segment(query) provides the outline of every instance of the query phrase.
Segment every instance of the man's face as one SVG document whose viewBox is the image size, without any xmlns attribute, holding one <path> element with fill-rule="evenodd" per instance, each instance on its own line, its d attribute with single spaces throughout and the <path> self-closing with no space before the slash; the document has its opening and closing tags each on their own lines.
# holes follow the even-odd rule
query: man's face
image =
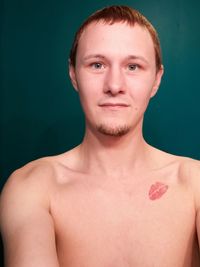
<svg viewBox="0 0 200 267">
<path fill-rule="evenodd" d="M 122 135 L 135 128 L 142 125 L 143 117 L 150 98 L 155 94 L 159 86 L 163 70 L 156 72 L 155 53 L 152 39 L 148 31 L 144 28 L 138 25 L 130 26 L 125 23 L 116 23 L 112 25 L 105 24 L 101 22 L 89 24 L 82 34 L 79 43 L 77 52 L 76 65 L 75 69 L 70 65 L 70 77 L 75 88 L 79 93 L 81 102 L 86 118 L 87 127 L 98 130 L 102 133 L 117 136 Z"/>
</svg>

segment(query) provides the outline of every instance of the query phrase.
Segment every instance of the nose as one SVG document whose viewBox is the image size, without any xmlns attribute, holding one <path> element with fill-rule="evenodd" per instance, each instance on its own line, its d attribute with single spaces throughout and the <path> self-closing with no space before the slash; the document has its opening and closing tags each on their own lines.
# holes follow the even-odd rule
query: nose
<svg viewBox="0 0 200 267">
<path fill-rule="evenodd" d="M 112 66 L 114 67 L 110 68 L 108 72 L 105 80 L 104 89 L 104 93 L 114 95 L 120 94 L 124 94 L 125 92 L 125 86 L 123 73 L 119 66 Z"/>
</svg>

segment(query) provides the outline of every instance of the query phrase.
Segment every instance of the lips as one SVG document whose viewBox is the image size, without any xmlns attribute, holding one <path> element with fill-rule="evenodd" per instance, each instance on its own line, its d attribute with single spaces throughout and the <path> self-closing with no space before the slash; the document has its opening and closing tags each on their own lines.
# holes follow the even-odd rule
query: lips
<svg viewBox="0 0 200 267">
<path fill-rule="evenodd" d="M 114 107 L 112 108 L 117 107 L 128 107 L 129 105 L 125 103 L 121 102 L 114 102 L 116 103 L 110 102 L 104 102 L 106 103 L 102 103 L 98 106 L 105 107 L 112 107 L 110 108 Z"/>
<path fill-rule="evenodd" d="M 168 189 L 168 185 L 165 184 L 160 182 L 157 182 L 153 184 L 153 186 L 152 184 L 150 189 L 149 192 L 149 197 L 151 200 L 155 200 L 161 198 L 163 194 L 165 194 Z"/>
</svg>

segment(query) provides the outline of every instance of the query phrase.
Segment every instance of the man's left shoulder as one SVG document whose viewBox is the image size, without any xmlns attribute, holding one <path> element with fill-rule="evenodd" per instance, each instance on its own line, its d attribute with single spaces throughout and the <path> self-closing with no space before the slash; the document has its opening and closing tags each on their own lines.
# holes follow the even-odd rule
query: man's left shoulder
<svg viewBox="0 0 200 267">
<path fill-rule="evenodd" d="M 186 179 L 192 182 L 192 180 L 196 180 L 196 179 L 200 181 L 200 161 L 195 159 L 183 157 L 178 157 L 179 159 L 179 173 L 181 177 Z"/>
<path fill-rule="evenodd" d="M 190 158 L 180 158 L 179 171 L 179 178 L 187 187 L 187 188 L 191 190 L 196 206 L 196 208 L 200 209 L 200 161 Z"/>
</svg>

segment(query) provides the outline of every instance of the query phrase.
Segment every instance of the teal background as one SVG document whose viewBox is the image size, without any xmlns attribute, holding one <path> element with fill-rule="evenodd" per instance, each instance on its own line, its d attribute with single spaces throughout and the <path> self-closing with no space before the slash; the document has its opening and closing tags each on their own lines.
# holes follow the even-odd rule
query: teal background
<svg viewBox="0 0 200 267">
<path fill-rule="evenodd" d="M 30 161 L 42 156 L 58 154 L 71 148 L 81 142 L 84 130 L 84 120 L 77 93 L 73 90 L 68 77 L 68 70 L 67 66 L 68 56 L 74 34 L 82 21 L 92 12 L 106 5 L 117 4 L 126 4 L 136 8 L 149 18 L 159 33 L 163 52 L 163 58 L 165 69 L 165 74 L 158 94 L 151 102 L 145 118 L 144 135 L 147 141 L 153 145 L 168 152 L 200 159 L 200 139 L 199 108 L 200 90 L 199 81 L 200 43 L 200 20 L 199 15 L 200 1 L 196 0 L 154 0 L 94 1 L 88 0 L 82 1 L 28 0 L 5 0 L 0 4 L 1 16 L 1 33 L 0 68 L 1 72 L 0 83 L 1 88 L 0 95 L 0 122 L 1 128 L 0 145 L 1 149 L 0 164 L 0 189 L 12 171 Z"/>
<path fill-rule="evenodd" d="M 0 56 L 0 146 L 1 150 L 0 163 L 0 189 L 12 171 L 30 161 L 39 157 L 61 153 L 81 142 L 84 131 L 84 121 L 78 98 L 69 81 L 67 63 L 69 51 L 75 31 L 83 20 L 92 12 L 106 5 L 117 4 L 126 4 L 136 8 L 149 18 L 159 33 L 162 46 L 165 74 L 158 94 L 151 102 L 145 117 L 144 130 L 144 135 L 147 141 L 153 145 L 168 152 L 200 159 L 200 129 L 199 118 L 200 112 L 199 108 L 200 90 L 199 82 L 200 72 L 199 68 L 200 56 L 200 20 L 199 16 L 200 0 L 165 0 L 97 1 L 87 0 L 83 1 L 29 0 L 5 0 L 0 2 L 0 18 L 1 26 L 0 39 L 1 43 Z"/>
</svg>

